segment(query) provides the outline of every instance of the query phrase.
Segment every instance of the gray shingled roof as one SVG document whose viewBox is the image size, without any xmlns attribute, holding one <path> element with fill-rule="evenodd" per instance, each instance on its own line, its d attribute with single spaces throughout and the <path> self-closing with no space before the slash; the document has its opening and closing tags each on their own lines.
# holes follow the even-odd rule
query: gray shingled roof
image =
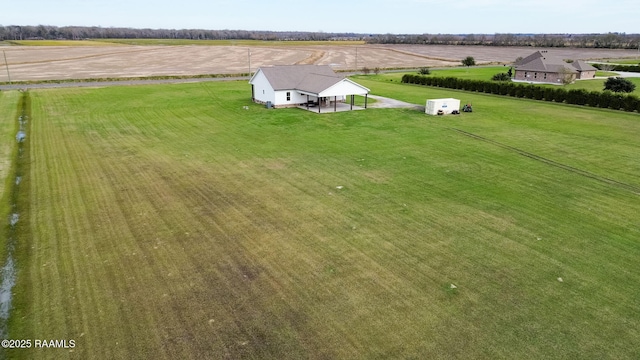
<svg viewBox="0 0 640 360">
<path fill-rule="evenodd" d="M 541 51 L 538 51 L 516 62 L 515 65 L 518 66 L 529 63 L 530 62 L 536 59 L 544 57 L 544 56 Z"/>
<path fill-rule="evenodd" d="M 329 66 L 323 65 L 283 65 L 285 66 L 262 67 L 261 70 L 271 85 L 275 90 L 287 90 L 292 89 L 313 93 L 318 93 L 334 85 L 345 78 L 336 74 Z"/>
<path fill-rule="evenodd" d="M 580 71 L 596 71 L 597 69 L 591 65 L 587 63 L 582 60 L 577 60 L 572 63 L 573 67 Z"/>
<path fill-rule="evenodd" d="M 560 72 L 563 68 L 570 72 L 575 73 L 579 71 L 595 71 L 595 68 L 581 60 L 574 61 L 573 63 L 566 63 L 563 59 L 549 55 L 549 54 L 538 51 L 516 63 L 515 70 L 541 72 Z"/>
</svg>

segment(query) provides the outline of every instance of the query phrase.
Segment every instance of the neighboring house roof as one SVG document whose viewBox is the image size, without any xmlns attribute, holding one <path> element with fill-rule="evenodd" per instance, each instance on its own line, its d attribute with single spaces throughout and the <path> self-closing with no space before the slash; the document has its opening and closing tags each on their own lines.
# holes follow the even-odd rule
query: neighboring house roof
<svg viewBox="0 0 640 360">
<path fill-rule="evenodd" d="M 520 60 L 515 62 L 515 66 L 517 66 L 525 64 L 530 62 L 536 59 L 544 57 L 543 53 L 540 51 L 538 51 Z"/>
<path fill-rule="evenodd" d="M 521 71 L 548 72 L 558 73 L 559 72 L 564 71 L 572 73 L 576 73 L 580 71 L 595 71 L 596 69 L 592 66 L 581 60 L 574 61 L 573 63 L 568 63 L 560 58 L 549 55 L 545 52 L 538 51 L 533 54 L 517 62 L 515 68 Z"/>
<path fill-rule="evenodd" d="M 582 60 L 577 60 L 572 63 L 573 67 L 577 69 L 579 71 L 597 71 L 597 69 L 591 65 L 587 63 Z"/>
<path fill-rule="evenodd" d="M 577 70 L 561 59 L 551 60 L 547 58 L 539 58 L 530 62 L 516 67 L 516 70 L 532 71 L 541 72 L 551 72 L 555 73 L 560 72 L 564 69 L 569 72 L 573 73 L 577 73 Z"/>
<path fill-rule="evenodd" d="M 313 94 L 319 94 L 325 90 L 343 81 L 348 81 L 355 84 L 344 77 L 336 74 L 328 65 L 285 65 L 281 66 L 262 67 L 255 73 L 254 78 L 261 71 L 275 90 L 296 90 Z"/>
</svg>

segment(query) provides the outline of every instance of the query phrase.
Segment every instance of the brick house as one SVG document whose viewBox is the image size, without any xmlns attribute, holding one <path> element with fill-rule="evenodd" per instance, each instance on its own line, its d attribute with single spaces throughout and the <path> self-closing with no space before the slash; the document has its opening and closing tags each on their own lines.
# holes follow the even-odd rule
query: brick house
<svg viewBox="0 0 640 360">
<path fill-rule="evenodd" d="M 538 51 L 515 63 L 515 74 L 514 81 L 533 82 L 559 84 L 563 84 L 566 77 L 568 83 L 578 79 L 593 79 L 597 69 L 581 60 L 577 60 L 569 63 L 560 58 L 551 56 L 545 51 Z"/>
</svg>

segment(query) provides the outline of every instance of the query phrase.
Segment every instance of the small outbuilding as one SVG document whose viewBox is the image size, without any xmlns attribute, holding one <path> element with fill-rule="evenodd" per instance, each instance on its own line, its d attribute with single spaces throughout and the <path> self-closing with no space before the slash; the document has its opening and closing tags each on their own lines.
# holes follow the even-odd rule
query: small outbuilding
<svg viewBox="0 0 640 360">
<path fill-rule="evenodd" d="M 442 99 L 435 99 L 427 100 L 425 109 L 425 113 L 430 115 L 434 115 L 443 114 L 450 114 L 455 111 L 459 112 L 460 108 L 460 100 L 452 98 L 446 98 Z"/>
</svg>

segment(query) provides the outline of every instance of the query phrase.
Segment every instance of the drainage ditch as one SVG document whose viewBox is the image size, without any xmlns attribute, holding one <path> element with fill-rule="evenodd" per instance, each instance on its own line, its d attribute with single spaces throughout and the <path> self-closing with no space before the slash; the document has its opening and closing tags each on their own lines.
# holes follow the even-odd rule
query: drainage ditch
<svg viewBox="0 0 640 360">
<path fill-rule="evenodd" d="M 17 273 L 17 267 L 15 255 L 20 229 L 29 225 L 24 223 L 26 208 L 21 202 L 21 193 L 26 191 L 25 177 L 29 161 L 29 148 L 28 139 L 30 119 L 30 103 L 29 94 L 25 90 L 18 104 L 19 109 L 17 118 L 18 130 L 15 137 L 17 147 L 12 164 L 13 169 L 9 174 L 16 177 L 6 189 L 9 201 L 9 215 L 3 228 L 6 236 L 6 258 L 3 262 L 0 271 L 0 335 L 4 339 L 8 339 L 8 322 L 11 311 L 13 287 L 16 283 Z"/>
</svg>

